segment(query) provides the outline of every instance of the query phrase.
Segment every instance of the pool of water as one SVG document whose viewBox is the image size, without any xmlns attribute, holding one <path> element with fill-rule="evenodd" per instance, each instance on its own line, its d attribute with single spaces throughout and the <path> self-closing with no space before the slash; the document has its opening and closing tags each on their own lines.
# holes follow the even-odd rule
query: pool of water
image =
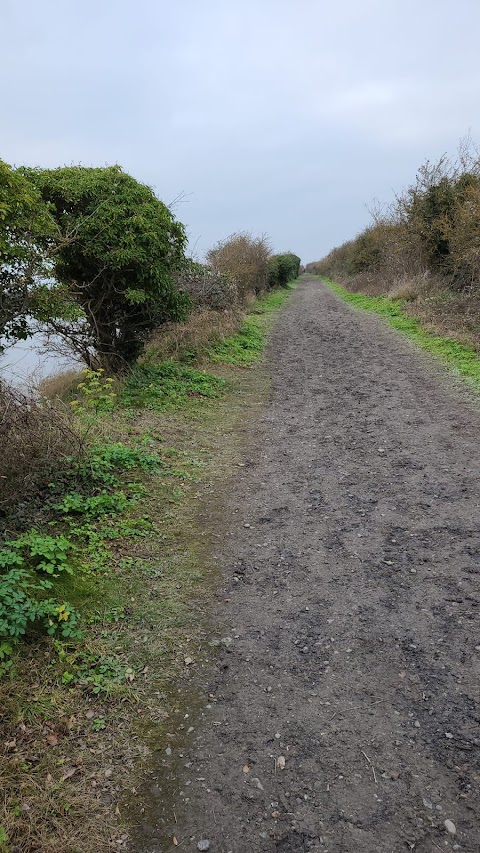
<svg viewBox="0 0 480 853">
<path fill-rule="evenodd" d="M 46 351 L 42 334 L 37 334 L 25 341 L 20 341 L 8 348 L 0 359 L 0 377 L 17 386 L 35 385 L 45 377 L 71 369 L 80 368 L 83 364 L 73 357 L 64 357 L 53 351 Z"/>
</svg>

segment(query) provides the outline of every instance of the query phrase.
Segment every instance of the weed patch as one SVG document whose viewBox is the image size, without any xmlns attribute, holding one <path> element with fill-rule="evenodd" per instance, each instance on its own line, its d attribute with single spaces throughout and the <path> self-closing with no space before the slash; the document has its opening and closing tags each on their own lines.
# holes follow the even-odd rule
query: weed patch
<svg viewBox="0 0 480 853">
<path fill-rule="evenodd" d="M 120 404 L 127 409 L 149 408 L 159 412 L 163 412 L 183 407 L 195 401 L 218 398 L 225 389 L 225 381 L 205 371 L 201 371 L 173 361 L 166 361 L 157 365 L 145 363 L 136 366 L 128 376 L 120 396 Z"/>
</svg>

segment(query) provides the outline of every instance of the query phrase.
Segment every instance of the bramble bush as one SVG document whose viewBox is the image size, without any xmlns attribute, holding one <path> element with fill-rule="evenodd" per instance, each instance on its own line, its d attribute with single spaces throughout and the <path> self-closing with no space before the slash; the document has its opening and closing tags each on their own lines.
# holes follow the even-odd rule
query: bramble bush
<svg viewBox="0 0 480 853">
<path fill-rule="evenodd" d="M 225 310 L 235 307 L 239 301 L 238 287 L 232 277 L 227 273 L 218 271 L 207 266 L 190 260 L 184 266 L 177 274 L 175 279 L 178 290 L 188 295 L 193 308 L 198 309 L 205 308 L 217 311 Z"/>
</svg>

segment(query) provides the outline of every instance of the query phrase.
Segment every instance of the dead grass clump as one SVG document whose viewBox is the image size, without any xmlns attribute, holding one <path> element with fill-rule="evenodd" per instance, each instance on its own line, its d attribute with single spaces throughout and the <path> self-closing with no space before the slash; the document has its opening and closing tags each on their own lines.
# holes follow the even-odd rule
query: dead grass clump
<svg viewBox="0 0 480 853">
<path fill-rule="evenodd" d="M 241 325 L 244 313 L 238 308 L 230 311 L 199 310 L 191 313 L 186 323 L 174 323 L 163 326 L 161 331 L 152 337 L 146 349 L 145 359 L 149 360 L 153 358 L 162 360 L 167 358 L 188 359 L 194 359 L 198 362 L 207 361 L 209 356 L 205 352 L 213 342 L 223 337 L 227 337 L 237 332 Z"/>
<path fill-rule="evenodd" d="M 42 379 L 38 384 L 37 389 L 41 397 L 51 400 L 59 399 L 63 401 L 69 401 L 75 397 L 77 393 L 77 386 L 84 378 L 83 371 L 79 370 L 70 370 L 48 376 Z"/>
<path fill-rule="evenodd" d="M 72 416 L 65 405 L 40 400 L 31 395 L 22 393 L 0 380 L 0 442 L 2 449 L 0 460 L 0 508 L 24 498 L 49 480 L 54 471 L 65 465 L 66 458 L 79 450 L 80 440 L 74 428 Z"/>
</svg>

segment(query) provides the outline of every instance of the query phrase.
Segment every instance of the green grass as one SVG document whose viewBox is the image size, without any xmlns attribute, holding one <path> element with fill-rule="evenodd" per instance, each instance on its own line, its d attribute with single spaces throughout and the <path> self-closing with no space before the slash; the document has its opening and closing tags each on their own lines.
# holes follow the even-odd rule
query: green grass
<svg viewBox="0 0 480 853">
<path fill-rule="evenodd" d="M 194 401 L 217 398 L 221 395 L 226 383 L 220 378 L 210 373 L 196 369 L 174 361 L 165 361 L 159 364 L 144 363 L 136 365 L 129 375 L 119 396 L 120 405 L 129 409 L 147 408 L 162 412 L 180 408 Z"/>
<path fill-rule="evenodd" d="M 258 362 L 266 346 L 267 334 L 276 313 L 284 304 L 293 290 L 293 284 L 279 290 L 276 290 L 264 297 L 259 298 L 245 320 L 238 333 L 214 343 L 208 350 L 208 355 L 212 362 L 219 362 L 244 367 L 249 367 Z"/>
<path fill-rule="evenodd" d="M 420 322 L 406 313 L 404 309 L 404 302 L 400 300 L 394 300 L 385 296 L 372 297 L 358 293 L 352 293 L 331 281 L 323 279 L 330 288 L 346 302 L 357 308 L 378 314 L 386 319 L 390 326 L 413 341 L 419 347 L 435 356 L 456 375 L 467 381 L 476 392 L 480 394 L 480 357 L 474 348 L 460 343 L 452 339 L 432 333 L 423 328 Z"/>
</svg>

